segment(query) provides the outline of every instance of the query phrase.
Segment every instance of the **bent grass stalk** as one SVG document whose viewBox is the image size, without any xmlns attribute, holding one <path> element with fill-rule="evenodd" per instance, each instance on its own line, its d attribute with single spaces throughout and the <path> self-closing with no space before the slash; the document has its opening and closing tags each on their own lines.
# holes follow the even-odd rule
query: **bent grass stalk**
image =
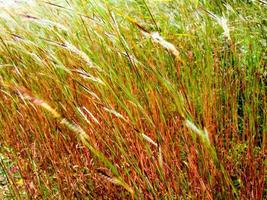
<svg viewBox="0 0 267 200">
<path fill-rule="evenodd" d="M 36 105 L 41 107 L 51 114 L 55 119 L 59 120 L 61 124 L 65 126 L 72 131 L 77 134 L 77 138 L 82 142 L 82 144 L 86 146 L 92 153 L 94 155 L 107 167 L 111 170 L 113 174 L 117 176 L 117 177 L 106 178 L 108 180 L 114 184 L 119 185 L 126 189 L 131 195 L 134 200 L 135 191 L 119 176 L 119 173 L 115 165 L 114 165 L 106 158 L 104 154 L 91 145 L 91 140 L 84 130 L 78 125 L 72 122 L 65 118 L 47 103 L 44 101 L 31 95 L 25 88 L 14 87 L 14 86 L 5 83 L 4 85 L 8 86 L 8 87 L 13 89 L 19 93 L 22 98 L 30 101 Z M 112 110 L 112 113 L 117 115 L 115 116 L 121 116 L 116 113 L 116 112 Z"/>
<path fill-rule="evenodd" d="M 211 155 L 214 162 L 215 162 L 216 166 L 219 166 L 219 168 L 222 172 L 225 180 L 228 185 L 230 185 L 231 189 L 232 189 L 235 196 L 237 198 L 238 195 L 237 190 L 227 172 L 224 167 L 219 160 L 215 149 L 213 145 L 210 142 L 208 133 L 205 127 L 204 130 L 199 129 L 194 123 L 187 119 L 184 122 L 187 127 L 195 134 L 199 136 L 201 139 L 201 141 L 206 148 L 207 152 Z"/>
</svg>

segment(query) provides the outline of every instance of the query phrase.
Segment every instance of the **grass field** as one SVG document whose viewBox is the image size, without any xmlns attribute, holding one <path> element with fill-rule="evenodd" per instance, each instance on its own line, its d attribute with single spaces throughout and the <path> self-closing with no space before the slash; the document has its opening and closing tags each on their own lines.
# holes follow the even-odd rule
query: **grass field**
<svg viewBox="0 0 267 200">
<path fill-rule="evenodd" d="M 40 1 L 35 3 L 21 3 L 20 9 L 8 7 L 0 9 L 0 192 L 0 199 L 187 199 L 250 199 L 259 200 L 267 198 L 266 145 L 267 119 L 267 53 L 267 3 L 263 0 L 221 0 L 76 0 Z"/>
</svg>

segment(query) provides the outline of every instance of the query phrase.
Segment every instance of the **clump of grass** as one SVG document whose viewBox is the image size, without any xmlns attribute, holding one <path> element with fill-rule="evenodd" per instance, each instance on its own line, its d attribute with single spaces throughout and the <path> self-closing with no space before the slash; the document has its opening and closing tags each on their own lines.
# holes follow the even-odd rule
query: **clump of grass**
<svg viewBox="0 0 267 200">
<path fill-rule="evenodd" d="M 266 6 L 262 1 L 244 2 L 171 1 L 122 1 L 73 1 L 37 2 L 32 10 L 26 3 L 21 11 L 6 9 L 0 16 L 0 120 L 1 152 L 18 170 L 20 184 L 10 172 L 9 166 L 1 163 L 9 182 L 10 191 L 16 198 L 67 199 L 103 198 L 116 199 L 190 199 L 264 199 L 266 195 L 266 82 Z M 8 152 L 1 149 L 11 149 Z"/>
</svg>

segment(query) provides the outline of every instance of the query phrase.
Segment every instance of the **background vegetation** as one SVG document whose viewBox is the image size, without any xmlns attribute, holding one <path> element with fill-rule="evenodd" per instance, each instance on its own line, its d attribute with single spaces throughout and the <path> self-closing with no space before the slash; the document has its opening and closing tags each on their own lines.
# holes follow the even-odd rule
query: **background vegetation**
<svg viewBox="0 0 267 200">
<path fill-rule="evenodd" d="M 39 1 L 29 4 L 25 4 L 19 9 L 5 8 L 0 11 L 0 132 L 1 166 L 0 183 L 9 187 L 0 198 L 35 199 L 208 199 L 266 199 L 266 129 L 267 97 L 266 46 L 267 14 L 265 1 L 226 0 L 222 1 L 178 0 L 66 0 L 64 1 Z"/>
</svg>

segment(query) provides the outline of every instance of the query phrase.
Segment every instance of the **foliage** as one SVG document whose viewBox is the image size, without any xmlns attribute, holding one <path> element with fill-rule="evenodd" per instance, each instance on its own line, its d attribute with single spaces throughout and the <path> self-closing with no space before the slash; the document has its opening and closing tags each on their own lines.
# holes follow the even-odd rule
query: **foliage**
<svg viewBox="0 0 267 200">
<path fill-rule="evenodd" d="M 266 199 L 266 115 L 267 111 L 266 86 L 267 82 L 266 61 L 266 22 L 267 14 L 265 1 L 260 1 L 136 0 L 67 0 L 65 1 L 40 1 L 30 4 L 24 3 L 20 10 L 5 7 L 0 12 L 0 118 L 1 155 L 11 162 L 1 164 L 9 181 L 10 192 L 18 199 L 93 199 L 98 198 L 111 199 Z M 15 173 L 11 172 L 15 166 Z"/>
</svg>

